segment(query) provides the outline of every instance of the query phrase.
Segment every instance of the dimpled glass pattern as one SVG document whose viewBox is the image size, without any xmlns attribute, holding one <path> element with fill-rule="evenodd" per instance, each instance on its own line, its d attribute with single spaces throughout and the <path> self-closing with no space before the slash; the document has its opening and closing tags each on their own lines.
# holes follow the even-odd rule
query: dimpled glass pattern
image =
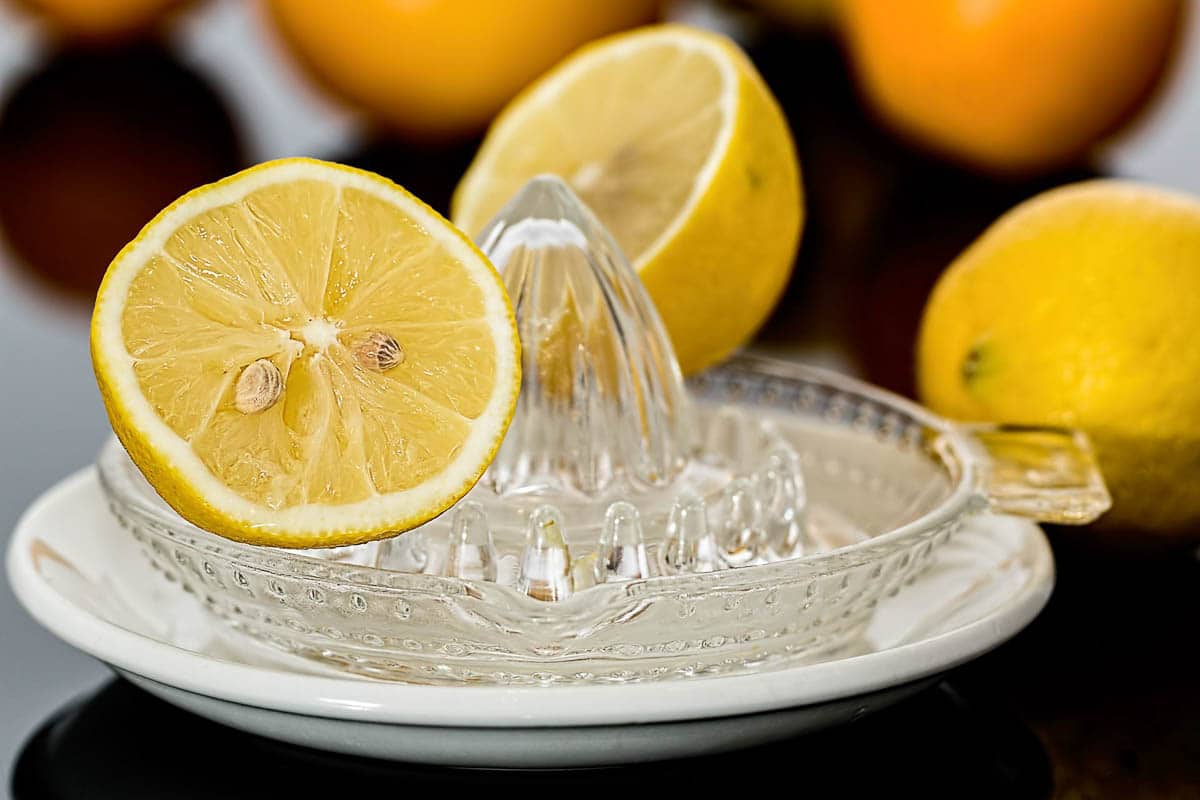
<svg viewBox="0 0 1200 800">
<path fill-rule="evenodd" d="M 900 398 L 846 378 L 789 363 L 741 356 L 684 384 L 654 307 L 613 240 L 559 180 L 539 177 L 514 199 L 481 235 L 481 245 L 504 275 L 522 333 L 524 381 L 517 416 L 493 467 L 457 507 L 420 528 L 382 542 L 320 552 L 250 546 L 222 539 L 184 522 L 157 497 L 114 439 L 100 455 L 100 476 L 114 512 L 160 572 L 238 630 L 280 649 L 369 677 L 421 683 L 528 683 L 649 681 L 725 673 L 828 658 L 854 645 L 879 601 L 913 579 L 970 514 L 993 508 L 1059 521 L 1087 522 L 1109 502 L 1085 439 L 1071 432 L 957 427 Z"/>
</svg>

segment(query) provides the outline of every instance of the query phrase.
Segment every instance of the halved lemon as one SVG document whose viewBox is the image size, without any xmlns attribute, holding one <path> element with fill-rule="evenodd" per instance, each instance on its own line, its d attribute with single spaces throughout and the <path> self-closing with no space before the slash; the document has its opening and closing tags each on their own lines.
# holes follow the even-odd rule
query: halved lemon
<svg viewBox="0 0 1200 800">
<path fill-rule="evenodd" d="M 785 118 L 773 96 L 746 55 L 725 37 L 683 26 L 663 24 L 609 37 L 581 49 L 518 96 L 497 119 L 454 195 L 451 215 L 457 225 L 474 236 L 527 180 L 542 172 L 562 176 L 615 236 L 657 305 L 685 372 L 694 372 L 719 360 L 748 340 L 770 313 L 790 275 L 803 220 L 799 166 Z"/>
<path fill-rule="evenodd" d="M 310 159 L 289 159 L 263 164 L 187 194 L 157 216 L 111 263 L 98 294 L 91 330 L 92 358 L 100 390 L 115 433 L 153 487 L 186 520 L 215 533 L 244 542 L 293 547 L 322 547 L 367 541 L 416 526 L 444 511 L 472 487 L 495 455 L 512 415 L 520 383 L 519 346 L 512 309 L 498 273 L 465 236 L 408 192 L 375 174 Z"/>
</svg>

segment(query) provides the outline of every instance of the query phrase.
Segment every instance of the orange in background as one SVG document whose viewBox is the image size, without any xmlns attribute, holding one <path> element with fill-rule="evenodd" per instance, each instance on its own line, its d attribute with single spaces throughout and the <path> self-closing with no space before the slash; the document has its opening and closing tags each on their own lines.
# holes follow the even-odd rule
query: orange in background
<svg viewBox="0 0 1200 800">
<path fill-rule="evenodd" d="M 1030 172 L 1060 165 L 1078 156 L 1115 129 L 1142 105 L 1166 67 L 1182 14 L 1181 0 L 1137 0 L 1133 2 L 1099 2 L 1078 0 L 843 0 L 841 13 L 849 54 L 864 92 L 882 117 L 900 132 L 933 149 L 982 168 L 1002 172 Z"/>
<path fill-rule="evenodd" d="M 13 88 L 0 115 L 0 221 L 0 235 L 14 256 L 12 265 L 34 276 L 41 285 L 91 305 L 102 275 L 115 254 L 161 208 L 187 190 L 226 175 L 242 166 L 242 144 L 225 105 L 208 84 L 159 45 L 143 43 L 114 49 L 65 51 Z"/>
<path fill-rule="evenodd" d="M 300 60 L 322 84 L 354 104 L 367 110 L 400 132 L 417 138 L 456 136 L 477 132 L 513 95 L 579 45 L 599 36 L 654 20 L 659 0 L 520 0 L 512 2 L 489 0 L 357 0 L 345 4 L 326 0 L 268 0 L 269 15 Z"/>
<path fill-rule="evenodd" d="M 58 32 L 74 39 L 101 40 L 122 39 L 141 32 L 148 28 L 173 7 L 182 5 L 181 0 L 18 0 L 19 4 L 47 19 Z"/>
</svg>

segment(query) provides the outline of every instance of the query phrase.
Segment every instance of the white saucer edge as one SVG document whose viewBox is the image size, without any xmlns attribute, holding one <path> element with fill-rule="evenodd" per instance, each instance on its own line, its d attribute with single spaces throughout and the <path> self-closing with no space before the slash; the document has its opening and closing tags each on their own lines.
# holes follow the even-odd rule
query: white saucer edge
<svg viewBox="0 0 1200 800">
<path fill-rule="evenodd" d="M 143 689 L 187 711 L 249 733 L 315 749 L 388 760 L 458 767 L 538 770 L 623 765 L 728 752 L 834 727 L 869 715 L 923 691 L 939 679 L 936 675 L 879 691 L 828 702 L 744 715 L 626 725 L 496 728 L 386 724 L 307 716 L 243 705 L 192 693 L 123 671 L 125 677 Z"/>
<path fill-rule="evenodd" d="M 38 575 L 27 552 L 39 526 L 61 502 L 99 489 L 94 467 L 86 467 L 46 490 L 21 517 L 11 538 L 6 555 L 8 578 L 18 599 L 34 619 L 64 641 L 114 667 L 192 693 L 256 707 L 316 717 L 409 725 L 498 728 L 616 725 L 679 721 L 749 714 L 815 704 L 912 682 L 947 670 L 997 646 L 1027 625 L 1042 610 L 1054 587 L 1053 559 L 1043 533 L 1036 531 L 1036 571 L 1027 589 L 981 620 L 919 642 L 849 658 L 758 673 L 630 685 L 527 687 L 463 686 L 420 686 L 378 681 L 297 674 L 229 662 L 174 647 L 94 617 L 62 597 Z"/>
</svg>

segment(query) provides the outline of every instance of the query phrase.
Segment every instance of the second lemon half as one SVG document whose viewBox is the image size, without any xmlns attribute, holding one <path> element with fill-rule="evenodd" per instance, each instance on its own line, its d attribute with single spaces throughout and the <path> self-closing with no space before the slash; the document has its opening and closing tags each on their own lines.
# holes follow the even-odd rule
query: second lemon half
<svg viewBox="0 0 1200 800">
<path fill-rule="evenodd" d="M 803 220 L 799 166 L 785 117 L 747 56 L 724 36 L 668 24 L 610 37 L 583 48 L 527 89 L 500 115 L 455 193 L 452 217 L 468 234 L 476 234 L 529 177 L 550 172 L 565 178 L 615 236 L 651 294 L 671 336 L 684 372 L 695 372 L 723 358 L 748 340 L 772 310 L 789 277 Z"/>
</svg>

